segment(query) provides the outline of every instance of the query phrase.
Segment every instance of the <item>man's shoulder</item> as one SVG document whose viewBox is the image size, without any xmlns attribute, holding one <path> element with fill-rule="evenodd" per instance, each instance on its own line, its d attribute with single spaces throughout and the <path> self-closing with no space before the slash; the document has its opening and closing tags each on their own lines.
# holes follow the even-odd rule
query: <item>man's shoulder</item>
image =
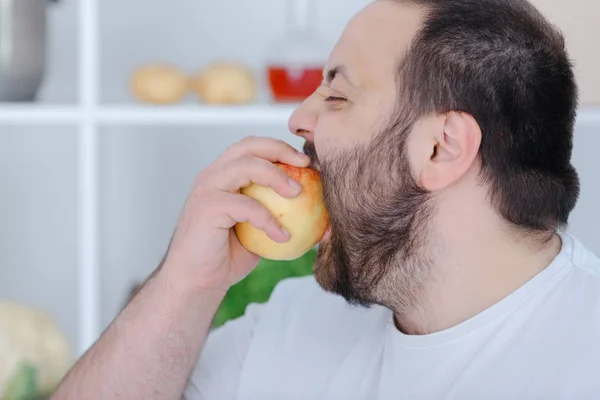
<svg viewBox="0 0 600 400">
<path fill-rule="evenodd" d="M 574 276 L 574 280 L 588 288 L 598 296 L 600 302 L 600 259 L 594 251 L 593 251 L 577 238 L 571 235 L 572 247 L 571 263 L 573 267 Z"/>
<path fill-rule="evenodd" d="M 570 246 L 568 254 L 569 258 L 567 266 L 561 270 L 562 272 L 556 275 L 556 283 L 546 297 L 542 298 L 544 304 L 552 317 L 548 323 L 554 324 L 557 319 L 572 326 L 578 326 L 580 332 L 591 332 L 595 335 L 600 334 L 600 258 L 588 247 L 574 236 L 563 236 L 571 241 L 566 243 Z"/>
</svg>

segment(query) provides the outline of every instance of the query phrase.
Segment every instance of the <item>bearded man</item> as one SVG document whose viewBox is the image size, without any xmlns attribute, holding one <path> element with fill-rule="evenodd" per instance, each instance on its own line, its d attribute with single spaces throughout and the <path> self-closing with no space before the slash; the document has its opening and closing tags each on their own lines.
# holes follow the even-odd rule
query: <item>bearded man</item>
<svg viewBox="0 0 600 400">
<path fill-rule="evenodd" d="M 588 399 L 600 397 L 600 380 L 595 376 L 600 357 L 600 260 L 565 229 L 579 194 L 579 178 L 571 164 L 572 138 L 577 106 L 577 87 L 562 35 L 526 0 L 375 0 L 351 20 L 329 58 L 323 84 L 290 116 L 290 131 L 305 139 L 304 156 L 282 141 L 252 137 L 235 144 L 198 175 L 163 264 L 64 380 L 54 399 L 186 399 L 190 400 L 259 399 Z M 279 285 L 266 305 L 251 305 L 244 316 L 209 334 L 210 321 L 229 287 L 248 274 L 259 260 L 240 245 L 232 228 L 237 222 L 249 221 L 277 242 L 286 242 L 290 236 L 264 207 L 238 191 L 250 182 L 268 186 L 287 199 L 297 196 L 302 188 L 272 162 L 305 167 L 310 164 L 322 174 L 324 198 L 330 217 L 330 228 L 320 245 L 313 277 L 290 279 Z"/>
</svg>

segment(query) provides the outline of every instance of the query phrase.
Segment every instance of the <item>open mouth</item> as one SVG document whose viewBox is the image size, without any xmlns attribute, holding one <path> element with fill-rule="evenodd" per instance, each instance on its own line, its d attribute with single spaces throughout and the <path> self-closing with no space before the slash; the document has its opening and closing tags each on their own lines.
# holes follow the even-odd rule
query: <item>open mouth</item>
<svg viewBox="0 0 600 400">
<path fill-rule="evenodd" d="M 321 167 L 317 157 L 316 150 L 313 143 L 308 141 L 306 141 L 303 147 L 303 151 L 310 159 L 311 160 L 310 167 L 320 173 L 321 173 Z"/>
</svg>

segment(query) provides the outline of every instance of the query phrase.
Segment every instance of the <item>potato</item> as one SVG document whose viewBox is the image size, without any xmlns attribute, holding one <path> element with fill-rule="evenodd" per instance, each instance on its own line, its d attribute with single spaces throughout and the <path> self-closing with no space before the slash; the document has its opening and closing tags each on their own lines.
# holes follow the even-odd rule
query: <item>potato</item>
<svg viewBox="0 0 600 400">
<path fill-rule="evenodd" d="M 175 66 L 167 65 L 148 65 L 150 66 L 141 67 L 134 71 L 131 81 L 131 90 L 137 100 L 144 102 L 158 104 L 172 104 L 181 101 L 189 89 L 189 80 L 185 73 Z"/>
<path fill-rule="evenodd" d="M 257 92 L 257 85 L 254 76 L 248 69 L 243 66 L 231 63 L 218 63 L 209 66 L 202 70 L 193 77 L 192 82 L 192 87 L 203 101 L 209 104 L 243 104 L 252 102 L 256 96 Z"/>
</svg>

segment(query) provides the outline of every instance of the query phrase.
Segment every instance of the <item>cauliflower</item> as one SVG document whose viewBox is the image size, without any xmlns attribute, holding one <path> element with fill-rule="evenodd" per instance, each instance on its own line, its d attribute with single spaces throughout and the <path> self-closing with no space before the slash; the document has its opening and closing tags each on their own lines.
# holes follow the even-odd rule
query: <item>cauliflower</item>
<svg viewBox="0 0 600 400">
<path fill-rule="evenodd" d="M 44 311 L 5 301 L 0 301 L 0 400 L 20 400 L 33 395 L 37 396 L 50 394 L 68 371 L 72 363 L 72 358 L 69 344 L 66 338 L 56 325 L 50 316 Z"/>
</svg>

